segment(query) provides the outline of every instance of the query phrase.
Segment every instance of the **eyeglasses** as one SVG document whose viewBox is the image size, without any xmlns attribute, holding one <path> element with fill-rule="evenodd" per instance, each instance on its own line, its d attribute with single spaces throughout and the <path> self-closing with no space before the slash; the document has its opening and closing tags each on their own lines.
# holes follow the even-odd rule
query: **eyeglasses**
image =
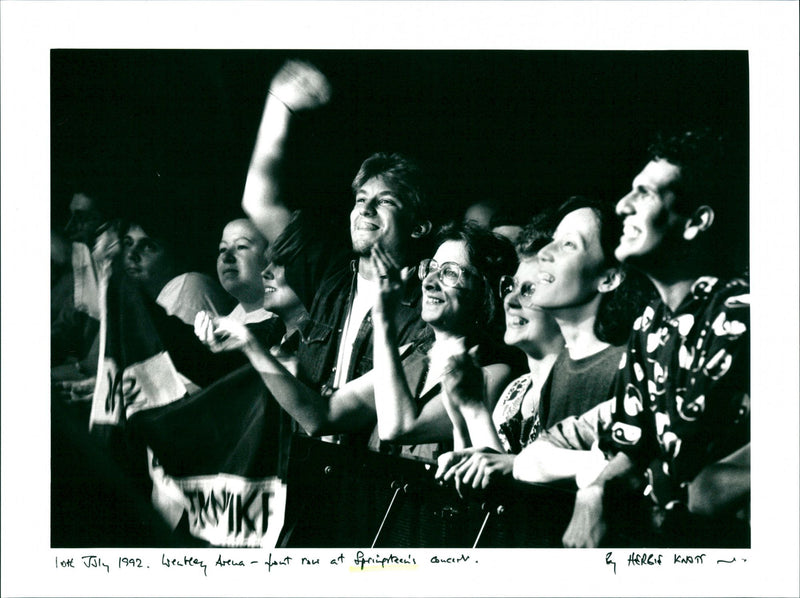
<svg viewBox="0 0 800 598">
<path fill-rule="evenodd" d="M 434 260 L 430 259 L 421 260 L 418 270 L 418 275 L 420 280 L 424 280 L 430 273 L 436 273 L 440 282 L 448 287 L 457 288 L 464 288 L 460 285 L 465 279 L 467 275 L 476 276 L 474 270 L 460 265 L 454 262 L 447 262 L 440 264 Z"/>
<path fill-rule="evenodd" d="M 507 295 L 516 291 L 518 295 L 520 304 L 524 307 L 529 308 L 533 305 L 533 298 L 536 287 L 534 283 L 527 281 L 521 283 L 514 277 L 505 275 L 500 278 L 499 287 L 500 298 L 505 298 Z"/>
</svg>

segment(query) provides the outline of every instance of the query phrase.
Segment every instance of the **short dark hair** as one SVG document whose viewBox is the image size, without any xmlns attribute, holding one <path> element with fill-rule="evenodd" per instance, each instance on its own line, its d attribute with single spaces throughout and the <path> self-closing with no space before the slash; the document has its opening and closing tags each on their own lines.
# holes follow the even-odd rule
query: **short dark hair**
<svg viewBox="0 0 800 598">
<path fill-rule="evenodd" d="M 664 160 L 680 168 L 680 179 L 672 186 L 679 198 L 674 209 L 687 216 L 697 207 L 704 204 L 716 209 L 726 202 L 729 193 L 740 189 L 731 189 L 731 185 L 736 182 L 741 182 L 742 167 L 732 155 L 727 137 L 707 127 L 701 129 L 685 131 L 675 134 L 658 133 L 648 148 L 649 159 L 653 161 Z"/>
<path fill-rule="evenodd" d="M 516 244 L 516 249 L 518 254 L 521 259 L 529 259 L 535 257 L 542 248 L 549 244 L 552 239 L 553 228 L 552 227 L 552 216 L 547 212 L 541 212 L 532 218 L 530 222 L 525 226 Z"/>
<path fill-rule="evenodd" d="M 178 273 L 194 270 L 195 263 L 191 257 L 191 248 L 195 243 L 180 242 L 182 238 L 180 233 L 170 234 L 170 228 L 168 223 L 162 222 L 157 218 L 152 216 L 143 216 L 136 219 L 123 218 L 118 221 L 119 234 L 121 238 L 128 234 L 129 229 L 139 226 L 146 235 L 164 251 L 166 258 Z"/>
<path fill-rule="evenodd" d="M 510 201 L 499 204 L 497 210 L 491 215 L 489 226 L 492 229 L 502 226 L 516 226 L 525 227 L 530 219 L 531 212 L 529 208 L 529 204 L 525 201 L 516 201 L 516 198 L 510 198 Z"/>
<path fill-rule="evenodd" d="M 725 276 L 735 275 L 747 269 L 749 231 L 748 204 L 749 192 L 748 155 L 746 142 L 735 143 L 729 135 L 715 131 L 708 126 L 673 134 L 658 134 L 647 150 L 651 161 L 664 160 L 680 169 L 680 176 L 672 187 L 677 199 L 674 206 L 675 211 L 684 216 L 690 216 L 696 208 L 706 205 L 712 208 L 715 214 L 713 227 L 714 235 L 704 235 L 705 246 L 697 249 L 700 255 L 707 254 L 717 274 Z M 726 248 L 721 252 L 712 250 L 719 247 Z"/>
<path fill-rule="evenodd" d="M 422 169 L 414 159 L 399 153 L 391 153 L 379 152 L 371 155 L 363 162 L 351 185 L 354 195 L 368 181 L 375 177 L 379 177 L 397 193 L 405 206 L 411 206 L 414 221 L 431 220 L 428 198 L 428 182 Z"/>
</svg>

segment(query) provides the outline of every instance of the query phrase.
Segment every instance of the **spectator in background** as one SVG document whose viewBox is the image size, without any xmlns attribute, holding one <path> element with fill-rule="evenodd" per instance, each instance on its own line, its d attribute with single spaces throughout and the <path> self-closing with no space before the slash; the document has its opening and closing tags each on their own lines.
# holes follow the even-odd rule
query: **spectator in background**
<svg viewBox="0 0 800 598">
<path fill-rule="evenodd" d="M 516 223 L 504 223 L 502 224 L 492 225 L 491 229 L 494 233 L 504 237 L 514 244 L 518 242 L 524 231 L 524 225 Z"/>
<path fill-rule="evenodd" d="M 509 239 L 514 245 L 518 244 L 523 235 L 524 230 L 531 220 L 530 202 L 526 200 L 524 201 L 515 201 L 512 197 L 509 200 L 497 209 L 490 219 L 490 229 L 494 232 Z"/>
<path fill-rule="evenodd" d="M 501 207 L 498 201 L 494 199 L 488 198 L 475 202 L 468 206 L 464 212 L 462 219 L 463 223 L 471 223 L 474 225 L 487 230 L 491 230 L 491 223 L 492 219 Z"/>
<path fill-rule="evenodd" d="M 122 265 L 126 274 L 137 282 L 147 295 L 153 299 L 170 315 L 176 316 L 186 324 L 193 325 L 197 312 L 207 310 L 216 313 L 230 313 L 232 302 L 219 285 L 207 275 L 197 272 L 187 272 L 175 240 L 162 233 L 151 233 L 135 222 L 130 222 L 122 227 Z"/>
<path fill-rule="evenodd" d="M 520 198 L 506 197 L 503 202 L 493 198 L 483 199 L 468 206 L 463 215 L 462 221 L 471 223 L 505 237 L 516 245 L 524 229 L 531 219 L 530 202 L 528 198 Z"/>
<path fill-rule="evenodd" d="M 70 212 L 70 218 L 65 228 L 65 232 L 70 241 L 83 244 L 92 249 L 97 236 L 98 231 L 107 220 L 107 214 L 99 195 L 95 192 L 87 192 L 82 190 L 75 193 L 72 197 L 69 208 Z"/>
<path fill-rule="evenodd" d="M 60 270 L 60 275 L 51 288 L 51 379 L 56 382 L 79 380 L 91 375 L 96 367 L 97 354 L 95 350 L 100 314 L 98 299 L 97 269 L 91 254 L 99 231 L 109 223 L 107 206 L 100 193 L 95 191 L 81 190 L 73 194 L 69 206 L 70 217 L 64 229 L 64 236 L 51 234 L 51 257 L 55 256 L 55 261 L 51 260 L 51 273 Z"/>
</svg>

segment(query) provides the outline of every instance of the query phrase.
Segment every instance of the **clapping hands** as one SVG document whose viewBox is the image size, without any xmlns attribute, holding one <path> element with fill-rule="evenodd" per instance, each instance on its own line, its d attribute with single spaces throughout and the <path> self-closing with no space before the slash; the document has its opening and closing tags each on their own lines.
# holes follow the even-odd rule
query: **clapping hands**
<svg viewBox="0 0 800 598">
<path fill-rule="evenodd" d="M 412 271 L 408 268 L 400 268 L 393 257 L 377 243 L 371 248 L 371 257 L 373 269 L 378 279 L 379 289 L 372 311 L 373 319 L 386 322 L 391 321 L 402 298 L 405 281 L 410 277 Z"/>
<path fill-rule="evenodd" d="M 485 405 L 485 388 L 483 372 L 477 361 L 477 346 L 471 348 L 469 352 L 451 356 L 443 376 L 443 385 L 447 401 L 455 408 L 474 407 Z"/>
</svg>

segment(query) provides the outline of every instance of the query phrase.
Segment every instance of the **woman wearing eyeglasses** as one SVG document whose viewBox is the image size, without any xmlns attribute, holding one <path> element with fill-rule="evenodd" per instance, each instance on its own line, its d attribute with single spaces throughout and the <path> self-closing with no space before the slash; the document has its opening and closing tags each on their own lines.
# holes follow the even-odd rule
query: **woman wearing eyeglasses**
<svg viewBox="0 0 800 598">
<path fill-rule="evenodd" d="M 550 371 L 536 395 L 539 404 L 532 408 L 533 397 L 523 397 L 517 412 L 514 400 L 504 395 L 495 414 L 496 434 L 493 426 L 487 425 L 479 390 L 470 383 L 469 362 L 456 362 L 446 382 L 448 401 L 466 420 L 474 449 L 470 452 L 452 453 L 441 458 L 438 475 L 447 480 L 454 478 L 458 484 L 487 487 L 493 477 L 512 474 L 527 481 L 546 481 L 522 475 L 516 457 L 544 431 L 568 418 L 576 418 L 604 402 L 608 397 L 634 317 L 641 311 L 648 295 L 646 287 L 638 276 L 632 276 L 623 284 L 626 276 L 613 254 L 620 235 L 621 226 L 611 207 L 582 197 L 573 197 L 555 213 L 553 239 L 538 250 L 535 263 L 528 266 L 530 281 L 505 282 L 507 321 L 506 341 L 513 340 L 514 304 L 525 304 L 531 309 L 543 310 L 556 324 L 561 333 L 563 350 L 548 354 L 543 364 L 536 364 L 538 372 L 548 366 Z M 588 449 L 596 438 L 568 438 L 559 448 Z M 575 461 L 570 461 L 563 471 L 572 472 Z M 555 349 L 552 340 L 544 345 Z"/>
<path fill-rule="evenodd" d="M 470 466 L 490 469 L 503 468 L 510 472 L 515 455 L 536 438 L 542 429 L 539 407 L 541 389 L 565 343 L 558 326 L 551 315 L 534 304 L 534 293 L 539 276 L 538 251 L 550 242 L 550 234 L 545 228 L 545 217 L 539 217 L 526 227 L 516 246 L 520 260 L 515 276 L 503 276 L 500 280 L 500 289 L 505 315 L 504 343 L 524 353 L 529 371 L 512 381 L 503 392 L 493 412 L 488 410 L 482 396 L 483 391 L 474 375 L 474 362 L 456 357 L 445 379 L 445 405 L 451 417 L 457 436 L 462 437 L 465 450 L 448 453 L 440 459 L 441 466 L 437 475 L 453 478 L 457 470 L 455 466 L 463 464 L 462 473 L 454 479 L 460 485 L 462 476 L 470 470 Z M 466 434 L 458 432 L 466 427 Z"/>
<path fill-rule="evenodd" d="M 537 254 L 550 240 L 549 234 L 541 227 L 539 219 L 526 228 L 516 247 L 520 261 L 515 276 L 502 276 L 499 289 L 505 313 L 504 343 L 521 351 L 525 356 L 529 371 L 513 381 L 502 394 L 490 419 L 483 409 L 471 410 L 477 404 L 464 400 L 463 386 L 470 381 L 463 379 L 463 363 L 454 363 L 445 381 L 447 405 L 453 413 L 457 408 L 474 422 L 483 421 L 483 429 L 480 424 L 470 426 L 470 444 L 488 446 L 503 452 L 516 453 L 538 436 L 542 426 L 539 414 L 539 401 L 541 390 L 557 357 L 564 347 L 564 341 L 556 321 L 546 312 L 534 304 L 534 294 L 539 274 Z"/>
<path fill-rule="evenodd" d="M 374 431 L 370 444 L 374 449 L 382 441 L 403 447 L 393 451 L 429 460 L 435 460 L 438 444 L 449 442 L 453 436 L 453 428 L 442 401 L 440 380 L 451 357 L 477 345 L 479 358 L 485 361 L 496 352 L 486 348 L 499 344 L 503 318 L 496 291 L 500 277 L 514 271 L 517 261 L 513 246 L 504 238 L 468 225 L 444 228 L 438 236 L 434 258 L 422 262 L 418 270 L 423 294 L 421 318 L 428 326 L 411 346 L 398 347 L 392 317 L 402 295 L 402 280 L 413 274 L 407 269 L 401 270 L 379 246 L 373 246 L 372 258 L 380 279 L 380 292 L 372 309 L 374 332 L 374 365 L 372 371 L 348 383 L 329 396 L 323 397 L 293 377 L 252 338 L 245 328 L 224 318 L 214 318 L 206 314 L 198 318 L 196 329 L 198 336 L 214 350 L 242 349 L 276 399 L 309 434 L 314 436 Z M 481 368 L 487 405 L 490 410 L 512 375 L 511 367 L 504 363 L 493 363 Z"/>
</svg>

